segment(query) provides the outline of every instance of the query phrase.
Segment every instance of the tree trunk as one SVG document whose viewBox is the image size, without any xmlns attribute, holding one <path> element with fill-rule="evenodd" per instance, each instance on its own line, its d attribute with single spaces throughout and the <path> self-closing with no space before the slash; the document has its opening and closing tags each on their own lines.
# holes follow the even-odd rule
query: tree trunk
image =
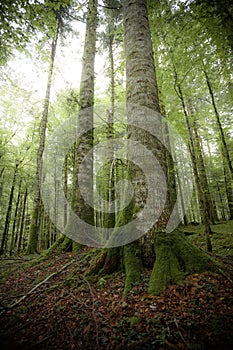
<svg viewBox="0 0 233 350">
<path fill-rule="evenodd" d="M 123 5 L 124 27 L 124 37 L 126 57 L 127 110 L 128 121 L 130 125 L 135 119 L 135 115 L 140 118 L 144 117 L 141 106 L 149 108 L 154 111 L 159 112 L 159 105 L 152 46 L 150 29 L 148 20 L 146 0 L 124 0 Z M 152 231 L 156 232 L 155 249 L 157 256 L 155 265 L 149 283 L 149 291 L 153 294 L 157 294 L 167 286 L 170 281 L 179 281 L 184 278 L 183 269 L 188 272 L 202 271 L 209 268 L 209 257 L 194 247 L 180 234 L 171 233 L 167 234 L 164 233 L 171 211 L 170 203 L 165 203 L 165 207 L 159 219 Z M 131 288 L 132 284 L 138 281 L 140 277 L 141 270 L 140 247 L 138 241 L 124 247 L 125 265 L 126 271 L 125 294 Z M 166 155 L 164 149 L 155 137 L 151 136 L 143 130 L 138 131 L 136 127 L 128 127 L 128 138 L 132 140 L 136 140 L 142 143 L 154 153 L 166 175 Z M 162 134 L 162 126 L 161 119 L 155 118 L 153 127 L 156 127 Z M 135 202 L 137 206 L 137 192 L 135 195 Z M 165 255 L 167 259 L 162 258 Z M 173 262 L 175 265 L 173 269 Z"/>
<path fill-rule="evenodd" d="M 19 235 L 18 247 L 18 251 L 19 253 L 22 248 L 22 243 L 24 231 L 25 223 L 25 214 L 27 198 L 28 193 L 27 192 L 27 188 L 24 196 L 23 207 L 21 221 L 21 223 Z"/>
<path fill-rule="evenodd" d="M 207 245 L 207 249 L 210 253 L 212 250 L 212 246 L 210 236 L 211 232 L 209 212 L 208 207 L 204 193 L 205 189 L 202 186 L 202 184 L 198 170 L 197 159 L 195 152 L 195 148 L 194 143 L 192 131 L 190 123 L 189 117 L 184 98 L 182 90 L 180 85 L 177 81 L 177 75 L 176 70 L 174 65 L 176 89 L 177 94 L 181 102 L 182 107 L 187 127 L 188 131 L 189 141 L 189 145 L 188 143 L 192 163 L 195 181 L 197 190 L 200 209 L 202 220 L 205 226 L 206 241 Z"/>
<path fill-rule="evenodd" d="M 37 153 L 36 177 L 35 181 L 36 181 L 35 185 L 34 196 L 33 208 L 30 227 L 29 236 L 29 240 L 27 250 L 27 254 L 33 254 L 37 252 L 38 235 L 39 227 L 40 201 L 41 203 L 40 194 L 40 173 L 43 151 L 44 151 L 46 134 L 48 114 L 49 108 L 51 87 L 52 85 L 52 81 L 54 66 L 57 44 L 59 33 L 59 23 L 58 21 L 56 32 L 52 41 L 51 48 L 50 66 L 49 68 L 47 85 L 45 98 L 44 102 L 43 113 L 41 121 L 40 130 L 40 136 L 39 147 Z"/>
<path fill-rule="evenodd" d="M 87 204 L 78 186 L 78 178 L 80 165 L 83 159 L 88 152 L 91 155 L 88 162 L 86 162 L 86 169 L 85 171 L 88 176 L 82 178 L 83 186 L 83 190 L 90 199 L 90 201 L 93 197 L 93 142 L 93 116 L 94 94 L 94 64 L 96 49 L 97 10 L 97 0 L 89 0 L 86 27 L 85 41 L 82 64 L 82 72 L 80 88 L 80 109 L 78 117 L 78 123 L 80 129 L 89 127 L 89 131 L 87 132 L 77 141 L 76 148 L 73 183 L 72 203 L 71 204 L 73 210 L 76 215 L 85 222 L 93 226 L 94 226 L 94 211 L 93 207 Z M 65 233 L 68 237 L 72 237 L 73 231 L 72 220 L 68 220 L 67 225 L 65 229 Z M 88 232 L 79 232 L 79 228 L 77 226 L 77 241 L 80 234 L 84 240 L 87 236 L 87 243 L 89 240 Z"/>
<path fill-rule="evenodd" d="M 18 191 L 18 195 L 17 197 L 15 209 L 14 218 L 12 229 L 11 240 L 10 245 L 10 249 L 9 253 L 11 257 L 14 247 L 15 233 L 16 225 L 18 217 L 18 212 L 21 196 L 21 180 L 20 182 Z"/>
<path fill-rule="evenodd" d="M 126 59 L 127 116 L 129 125 L 128 128 L 128 139 L 138 141 L 148 149 L 150 149 L 159 161 L 165 175 L 167 173 L 166 160 L 166 155 L 158 139 L 157 139 L 144 130 L 131 126 L 137 118 L 145 118 L 146 108 L 158 112 L 160 112 L 155 71 L 152 45 L 148 19 L 146 1 L 142 0 L 136 0 L 132 1 L 124 1 L 123 11 L 124 19 L 124 36 Z M 124 251 L 125 266 L 126 272 L 125 293 L 127 293 L 134 283 L 139 280 L 142 267 L 139 240 L 129 245 L 125 246 Z M 131 180 L 135 188 L 135 206 L 140 207 L 140 193 L 145 192 L 142 176 L 134 166 L 130 166 L 130 173 Z M 170 208 L 168 205 L 160 217 L 159 221 L 156 225 L 158 230 L 163 230 L 166 226 Z M 160 118 L 155 117 L 153 128 L 156 127 L 162 140 L 162 122 Z M 155 227 L 146 235 L 153 239 Z M 135 211 L 133 207 L 131 215 Z"/>
<path fill-rule="evenodd" d="M 193 117 L 193 126 L 194 136 L 195 148 L 197 156 L 196 157 L 198 161 L 198 164 L 200 177 L 201 183 L 202 181 L 203 194 L 205 197 L 206 204 L 209 218 L 211 223 L 214 224 L 217 219 L 217 214 L 211 196 L 209 188 L 209 185 L 207 177 L 205 165 L 201 147 L 201 143 L 197 128 L 197 123 L 194 116 Z"/>
<path fill-rule="evenodd" d="M 14 191 L 15 187 L 16 179 L 17 174 L 19 165 L 20 164 L 16 163 L 14 173 L 11 189 L 8 206 L 5 222 L 5 224 L 2 238 L 0 250 L 0 255 L 2 255 L 7 248 L 7 238 L 10 224 L 12 208 L 13 203 Z"/>
</svg>

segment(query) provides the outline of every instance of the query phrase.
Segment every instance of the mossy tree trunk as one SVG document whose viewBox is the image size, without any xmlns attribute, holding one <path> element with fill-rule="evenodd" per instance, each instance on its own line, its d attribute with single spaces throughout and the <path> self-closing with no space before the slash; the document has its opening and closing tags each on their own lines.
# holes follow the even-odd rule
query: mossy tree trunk
<svg viewBox="0 0 233 350">
<path fill-rule="evenodd" d="M 144 117 L 140 107 L 141 106 L 148 108 L 159 113 L 160 111 L 158 93 L 150 31 L 147 10 L 147 4 L 146 0 L 124 0 L 123 5 L 124 29 L 124 37 L 126 61 L 127 115 L 129 124 L 134 121 L 135 115 L 140 118 Z M 172 233 L 165 233 L 165 229 L 171 212 L 171 203 L 168 203 L 168 196 L 162 213 L 158 221 L 153 228 L 148 234 L 155 234 L 155 245 L 156 259 L 149 283 L 149 292 L 152 294 L 157 294 L 167 287 L 170 282 L 179 282 L 184 279 L 185 273 L 200 272 L 211 268 L 210 258 L 204 253 L 200 251 L 188 242 L 184 236 L 176 231 Z M 125 289 L 124 293 L 127 294 L 130 289 L 140 278 L 142 264 L 139 243 L 136 241 L 128 245 L 124 246 L 124 258 L 126 274 Z M 154 137 L 143 130 L 138 131 L 135 127 L 128 127 L 128 138 L 134 140 L 138 141 L 151 150 L 158 160 L 165 174 L 167 173 L 166 153 L 160 142 Z M 160 131 L 162 137 L 162 119 L 155 118 L 153 127 Z M 135 203 L 137 206 L 137 194 L 135 194 Z"/>
<path fill-rule="evenodd" d="M 159 161 L 165 175 L 167 173 L 166 156 L 164 149 L 158 139 L 144 130 L 132 126 L 137 119 L 146 118 L 146 108 L 156 112 L 160 112 L 155 71 L 153 51 L 147 11 L 147 5 L 145 0 L 134 0 L 130 1 L 124 0 L 123 5 L 124 29 L 124 37 L 126 61 L 127 116 L 128 120 L 128 139 L 139 142 L 152 151 L 158 161 Z M 124 247 L 124 256 L 126 275 L 125 290 L 125 295 L 130 289 L 140 278 L 142 262 L 141 263 L 140 245 L 138 240 Z M 145 179 L 136 166 L 130 164 L 130 179 L 134 187 L 134 202 L 135 208 L 140 208 L 142 202 L 146 201 L 146 194 Z M 166 208 L 163 212 L 159 220 L 158 229 L 162 229 L 166 225 L 168 206 L 166 202 Z M 160 133 L 160 139 L 162 139 L 162 120 L 155 115 L 153 127 Z M 148 235 L 153 236 L 155 229 L 154 227 Z M 131 212 L 132 216 L 135 212 L 134 207 Z M 153 216 L 153 207 L 151 214 Z M 127 214 L 130 215 L 130 210 Z M 127 217 L 128 221 L 131 218 Z"/>
<path fill-rule="evenodd" d="M 157 295 L 167 287 L 171 283 L 178 283 L 183 281 L 186 274 L 198 273 L 213 269 L 215 265 L 212 259 L 208 254 L 201 251 L 187 240 L 187 239 L 181 231 L 177 230 L 169 234 L 163 233 L 157 234 L 156 241 L 156 259 L 150 279 L 148 290 L 150 294 Z"/>
</svg>

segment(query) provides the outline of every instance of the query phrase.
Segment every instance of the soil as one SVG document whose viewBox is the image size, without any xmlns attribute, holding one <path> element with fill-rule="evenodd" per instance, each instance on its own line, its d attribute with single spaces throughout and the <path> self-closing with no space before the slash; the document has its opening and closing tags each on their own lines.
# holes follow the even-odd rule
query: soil
<svg viewBox="0 0 233 350">
<path fill-rule="evenodd" d="M 233 269 L 233 257 L 219 258 L 226 269 L 215 273 L 196 274 L 187 276 L 184 283 L 177 285 L 170 285 L 168 289 L 156 297 L 149 295 L 147 291 L 148 281 L 151 271 L 147 269 L 141 279 L 140 283 L 134 287 L 126 299 L 123 295 L 125 276 L 122 272 L 99 278 L 84 276 L 90 262 L 87 258 L 88 249 L 77 256 L 71 253 L 54 254 L 30 267 L 22 260 L 5 261 L 0 266 L 2 275 L 7 271 L 1 286 L 0 297 L 0 325 L 1 349 L 34 350 L 97 349 L 213 349 L 220 350 L 233 348 L 233 304 L 232 291 Z"/>
</svg>

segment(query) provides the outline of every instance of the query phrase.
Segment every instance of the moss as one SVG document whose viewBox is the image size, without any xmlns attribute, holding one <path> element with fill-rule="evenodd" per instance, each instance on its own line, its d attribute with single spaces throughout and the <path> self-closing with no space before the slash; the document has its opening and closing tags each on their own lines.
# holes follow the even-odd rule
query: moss
<svg viewBox="0 0 233 350">
<path fill-rule="evenodd" d="M 79 251 L 82 249 L 82 245 L 78 243 L 73 241 L 72 244 L 72 251 L 75 253 L 81 252 Z"/>
<path fill-rule="evenodd" d="M 130 244 L 129 244 L 124 247 L 124 261 L 125 265 L 126 277 L 124 291 L 124 295 L 127 295 L 128 293 L 135 284 L 140 281 L 140 278 L 143 267 L 142 268 L 141 254 L 140 247 L 138 241 L 136 241 Z"/>
<path fill-rule="evenodd" d="M 65 238 L 65 236 L 63 235 L 60 237 L 59 237 L 49 249 L 42 254 L 47 255 L 49 255 L 55 251 L 57 249 L 58 249 L 63 242 Z"/>
<path fill-rule="evenodd" d="M 95 257 L 91 259 L 91 263 L 88 269 L 85 274 L 87 276 L 95 275 L 99 273 L 99 272 L 102 268 L 104 265 L 104 264 L 106 257 L 107 254 L 106 251 L 99 251 L 98 255 Z"/>
<path fill-rule="evenodd" d="M 37 249 L 38 235 L 38 228 L 37 224 L 33 223 L 32 222 L 30 228 L 29 241 L 26 253 L 27 255 L 31 255 L 37 253 Z"/>
<path fill-rule="evenodd" d="M 213 260 L 208 254 L 202 251 L 192 244 L 184 235 L 181 231 L 177 230 L 167 235 L 167 237 L 169 240 L 179 261 L 181 261 L 183 265 L 186 272 L 188 273 L 203 272 L 211 269 L 211 263 Z"/>
<path fill-rule="evenodd" d="M 184 281 L 184 274 L 181 268 L 177 258 L 173 251 L 172 247 L 169 245 L 169 241 L 163 238 L 156 244 L 156 259 L 152 273 L 150 278 L 148 291 L 150 294 L 157 295 L 167 287 L 171 283 L 178 283 Z"/>
<path fill-rule="evenodd" d="M 191 243 L 184 235 L 181 231 L 177 230 L 171 233 L 157 233 L 155 248 L 156 254 L 156 259 L 149 283 L 149 293 L 152 294 L 157 295 L 167 287 L 171 283 L 179 283 L 185 278 L 185 274 L 198 273 L 211 270 L 216 270 L 217 264 L 208 254 L 200 250 Z"/>
<path fill-rule="evenodd" d="M 106 285 L 107 281 L 102 277 L 100 279 L 99 277 L 97 284 L 96 285 L 98 289 L 104 289 Z"/>
<path fill-rule="evenodd" d="M 233 255 L 233 246 L 232 242 L 233 232 L 233 220 L 229 221 L 223 222 L 211 225 L 212 232 L 211 237 L 213 252 L 216 254 L 224 257 Z M 206 249 L 205 238 L 205 234 L 203 225 L 199 225 L 199 229 L 192 233 L 194 234 L 188 237 L 190 241 L 198 247 L 204 250 Z M 192 228 L 188 226 L 183 229 L 190 232 Z"/>
<path fill-rule="evenodd" d="M 100 271 L 100 275 L 103 275 L 110 274 L 118 270 L 120 264 L 121 256 L 121 248 L 117 247 L 115 248 L 111 248 L 106 250 L 107 254 L 106 257 L 102 270 Z"/>
<path fill-rule="evenodd" d="M 65 251 L 71 251 L 72 249 L 72 241 L 69 237 L 65 237 L 65 238 L 60 246 L 59 250 L 64 252 Z"/>
<path fill-rule="evenodd" d="M 129 322 L 130 320 L 130 327 L 132 327 L 137 324 L 141 321 L 141 318 L 137 316 L 133 315 L 135 316 L 130 317 Z"/>
</svg>

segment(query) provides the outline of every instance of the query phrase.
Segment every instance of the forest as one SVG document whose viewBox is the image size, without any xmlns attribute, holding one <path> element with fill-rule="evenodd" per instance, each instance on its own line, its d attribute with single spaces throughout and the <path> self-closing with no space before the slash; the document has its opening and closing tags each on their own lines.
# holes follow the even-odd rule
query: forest
<svg viewBox="0 0 233 350">
<path fill-rule="evenodd" d="M 232 295 L 233 273 L 233 70 L 233 6 L 230 0 L 20 0 L 5 0 L 0 3 L 0 270 L 0 343 L 2 349 L 28 350 L 69 349 L 231 349 L 233 345 L 233 300 Z"/>
</svg>

